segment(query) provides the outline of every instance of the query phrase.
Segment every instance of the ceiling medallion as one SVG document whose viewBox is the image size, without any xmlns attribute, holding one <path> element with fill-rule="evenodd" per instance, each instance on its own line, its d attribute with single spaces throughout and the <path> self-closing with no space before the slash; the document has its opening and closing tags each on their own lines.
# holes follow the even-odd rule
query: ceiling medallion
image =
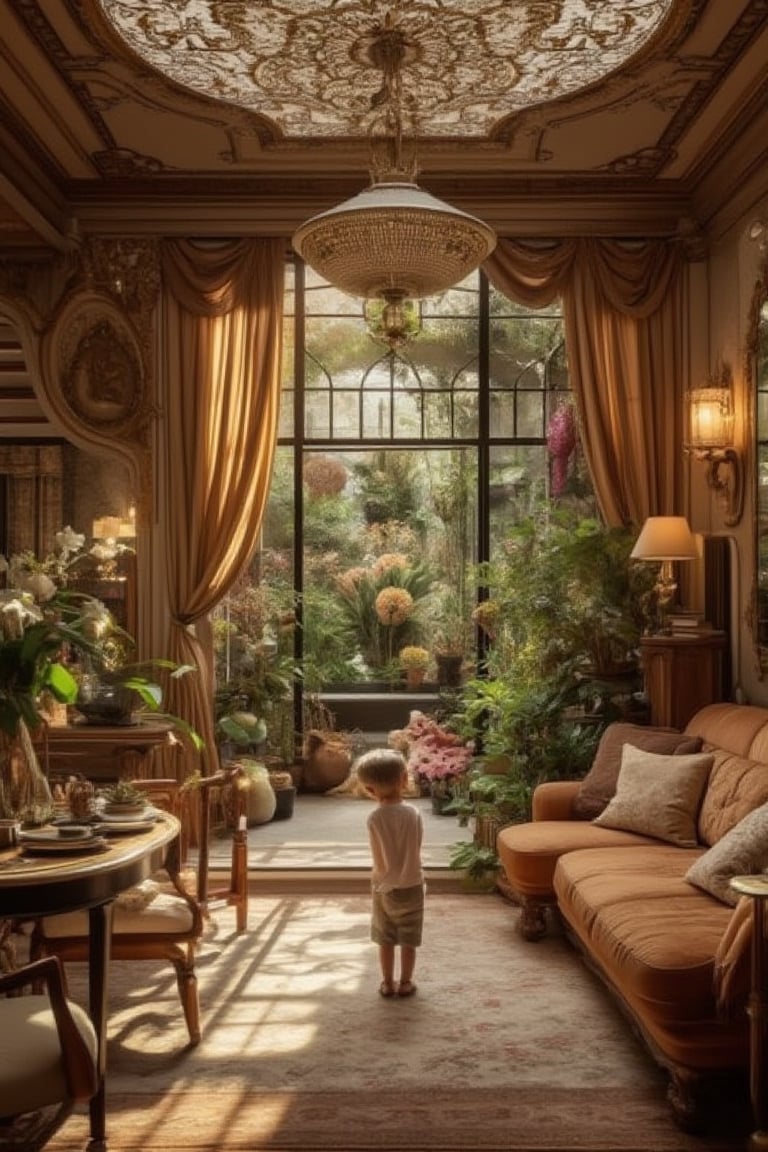
<svg viewBox="0 0 768 1152">
<path fill-rule="evenodd" d="M 432 196 L 417 186 L 415 154 L 407 157 L 403 148 L 404 94 L 402 84 L 403 63 L 416 52 L 401 24 L 389 10 L 383 22 L 372 26 L 367 55 L 372 68 L 381 74 L 381 82 L 372 103 L 382 122 L 382 136 L 372 133 L 372 181 L 369 187 L 345 202 L 308 220 L 294 233 L 293 244 L 298 253 L 322 277 L 345 293 L 365 298 L 379 298 L 386 302 L 385 316 L 399 316 L 392 324 L 397 328 L 401 308 L 406 298 L 419 298 L 439 294 L 465 278 L 491 253 L 497 240 L 492 229 L 482 221 Z"/>
<path fill-rule="evenodd" d="M 108 22 L 134 53 L 159 72 L 197 93 L 241 106 L 270 119 L 286 137 L 327 138 L 365 136 L 378 81 L 370 66 L 371 31 L 392 8 L 410 48 L 401 66 L 404 103 L 418 108 L 420 138 L 487 138 L 501 121 L 520 110 L 579 92 L 621 68 L 660 32 L 677 6 L 675 0 L 514 0 L 333 0 L 97 0 Z"/>
</svg>

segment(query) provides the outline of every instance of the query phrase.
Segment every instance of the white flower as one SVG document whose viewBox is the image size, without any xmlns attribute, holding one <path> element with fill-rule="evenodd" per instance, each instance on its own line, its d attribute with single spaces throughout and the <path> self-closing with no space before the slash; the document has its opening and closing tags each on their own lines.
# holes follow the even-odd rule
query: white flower
<svg viewBox="0 0 768 1152">
<path fill-rule="evenodd" d="M 85 542 L 85 536 L 74 531 L 68 524 L 64 529 L 55 534 L 55 541 L 64 561 L 71 552 L 77 552 L 82 548 Z"/>
<path fill-rule="evenodd" d="M 4 594 L 11 597 L 0 604 L 0 629 L 5 640 L 16 640 L 21 638 L 27 624 L 37 622 L 42 619 L 42 613 L 34 604 L 24 601 L 15 591 Z"/>
<path fill-rule="evenodd" d="M 110 629 L 112 622 L 111 614 L 101 601 L 94 599 L 84 603 L 82 610 L 82 629 L 83 635 L 92 640 L 101 639 Z"/>
<path fill-rule="evenodd" d="M 113 560 L 121 550 L 114 538 L 105 538 L 92 546 L 88 554 L 99 562 L 103 562 Z"/>
<path fill-rule="evenodd" d="M 56 595 L 57 587 L 53 580 L 41 572 L 33 572 L 23 576 L 19 581 L 19 585 L 22 589 L 31 593 L 37 602 L 44 603 L 50 600 Z"/>
</svg>

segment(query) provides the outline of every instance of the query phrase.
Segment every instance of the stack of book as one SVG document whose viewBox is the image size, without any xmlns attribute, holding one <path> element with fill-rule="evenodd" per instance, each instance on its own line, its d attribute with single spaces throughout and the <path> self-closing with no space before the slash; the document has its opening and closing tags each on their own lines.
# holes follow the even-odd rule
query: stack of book
<svg viewBox="0 0 768 1152">
<path fill-rule="evenodd" d="M 679 609 L 668 614 L 666 618 L 666 622 L 674 634 L 700 634 L 712 631 L 712 626 L 704 617 L 702 613 Z"/>
</svg>

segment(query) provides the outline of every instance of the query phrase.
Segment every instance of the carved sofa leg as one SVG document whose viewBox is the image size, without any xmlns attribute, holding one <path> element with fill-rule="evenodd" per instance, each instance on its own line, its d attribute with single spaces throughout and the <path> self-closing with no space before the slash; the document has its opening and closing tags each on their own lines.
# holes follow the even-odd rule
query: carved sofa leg
<svg viewBox="0 0 768 1152">
<path fill-rule="evenodd" d="M 671 1071 L 667 1093 L 667 1098 L 673 1113 L 676 1124 L 683 1130 L 692 1134 L 701 1133 L 704 1119 L 701 1110 L 700 1087 L 697 1081 L 678 1072 Z"/>
<path fill-rule="evenodd" d="M 519 932 L 525 940 L 533 942 L 542 938 L 547 932 L 547 905 L 540 903 L 523 901 L 518 923 Z"/>
<path fill-rule="evenodd" d="M 743 1133 L 745 1140 L 750 1130 L 752 1116 L 749 1098 L 748 1074 L 746 1070 L 729 1073 L 698 1074 L 682 1069 L 668 1069 L 669 1081 L 667 1097 L 676 1125 L 694 1136 Z M 758 1148 L 753 1136 L 749 1148 Z"/>
</svg>

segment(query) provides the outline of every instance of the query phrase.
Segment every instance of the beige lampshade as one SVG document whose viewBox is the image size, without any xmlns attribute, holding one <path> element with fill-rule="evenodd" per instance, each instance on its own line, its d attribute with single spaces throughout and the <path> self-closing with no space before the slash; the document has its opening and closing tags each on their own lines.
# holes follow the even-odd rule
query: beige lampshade
<svg viewBox="0 0 768 1152">
<path fill-rule="evenodd" d="M 686 518 L 682 516 L 653 516 L 646 519 L 640 534 L 630 555 L 632 559 L 652 561 L 677 560 L 691 560 L 699 558 L 696 541 Z"/>
</svg>

